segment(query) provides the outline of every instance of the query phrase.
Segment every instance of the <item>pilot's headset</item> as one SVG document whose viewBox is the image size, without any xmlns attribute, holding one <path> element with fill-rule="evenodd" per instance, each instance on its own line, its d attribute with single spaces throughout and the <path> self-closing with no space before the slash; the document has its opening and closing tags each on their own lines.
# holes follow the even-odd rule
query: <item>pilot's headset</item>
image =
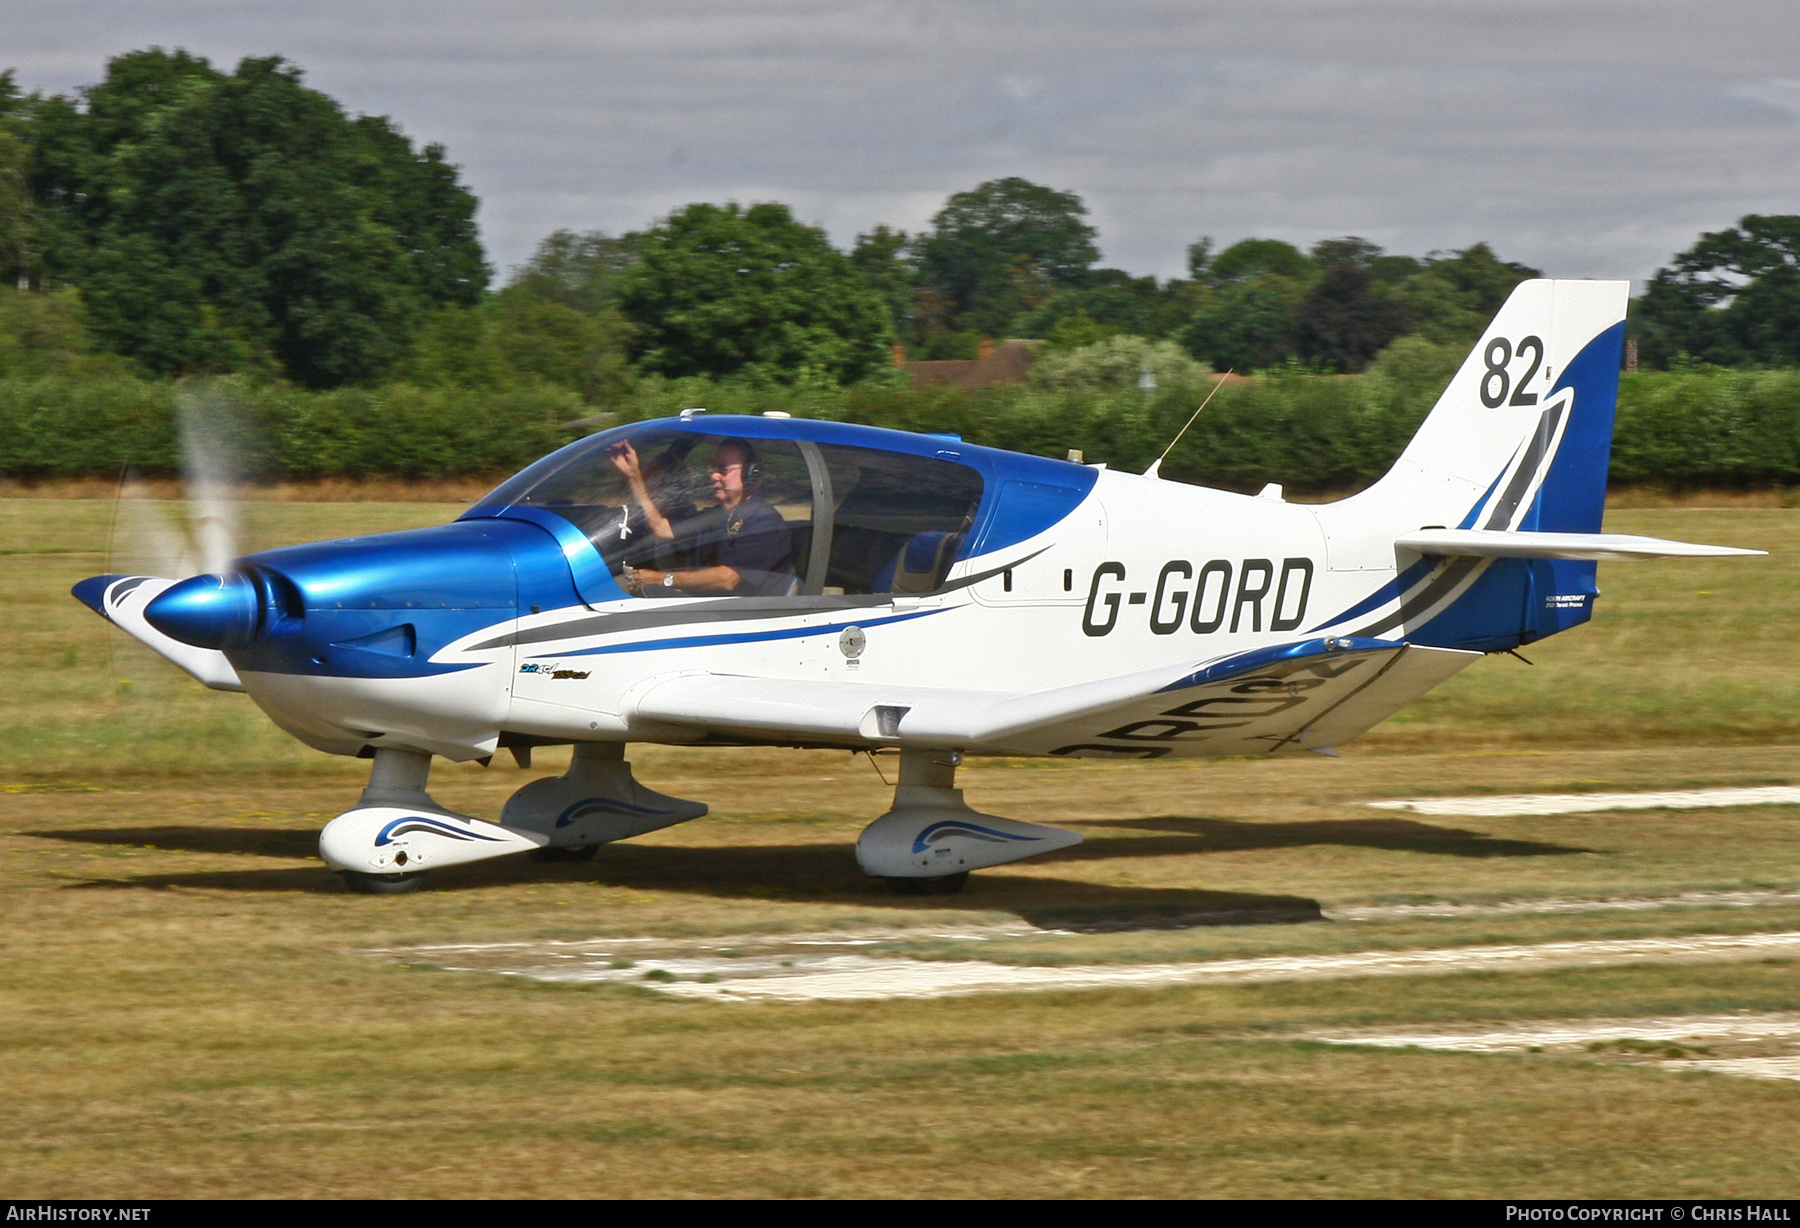
<svg viewBox="0 0 1800 1228">
<path fill-rule="evenodd" d="M 721 441 L 717 448 L 735 447 L 743 457 L 743 484 L 746 492 L 754 491 L 759 487 L 763 476 L 763 472 L 758 451 L 748 440 L 736 438 L 728 438 Z"/>
</svg>

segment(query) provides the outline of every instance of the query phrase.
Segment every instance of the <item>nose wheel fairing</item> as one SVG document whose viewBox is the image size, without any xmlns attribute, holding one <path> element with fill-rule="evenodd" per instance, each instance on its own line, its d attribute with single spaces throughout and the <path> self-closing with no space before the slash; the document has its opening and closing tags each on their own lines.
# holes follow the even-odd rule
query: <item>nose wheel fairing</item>
<svg viewBox="0 0 1800 1228">
<path fill-rule="evenodd" d="M 333 819 L 321 833 L 320 856 L 335 870 L 374 875 L 406 874 L 538 849 L 544 838 L 452 812 L 414 807 L 379 806 L 355 808 Z"/>
<path fill-rule="evenodd" d="M 432 755 L 410 749 L 377 748 L 369 782 L 355 806 L 330 821 L 320 834 L 320 855 L 330 868 L 349 875 L 354 888 L 372 878 L 392 881 L 397 876 L 413 876 L 428 869 L 466 863 L 538 848 L 547 842 L 542 836 L 518 831 L 442 808 L 426 791 Z"/>
</svg>

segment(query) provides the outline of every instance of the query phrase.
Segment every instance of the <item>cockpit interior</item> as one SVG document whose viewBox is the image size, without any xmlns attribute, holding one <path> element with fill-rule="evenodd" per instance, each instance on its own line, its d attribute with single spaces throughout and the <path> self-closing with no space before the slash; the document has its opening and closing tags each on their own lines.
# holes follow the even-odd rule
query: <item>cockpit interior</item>
<svg viewBox="0 0 1800 1228">
<path fill-rule="evenodd" d="M 792 438 L 753 438 L 649 424 L 616 428 L 570 446 L 519 474 L 482 502 L 550 512 L 577 527 L 598 552 L 622 590 L 642 597 L 720 595 L 773 597 L 927 593 L 941 586 L 949 569 L 965 551 L 985 487 L 980 471 L 953 459 L 849 444 Z M 702 580 L 724 566 L 736 580 Z"/>
</svg>

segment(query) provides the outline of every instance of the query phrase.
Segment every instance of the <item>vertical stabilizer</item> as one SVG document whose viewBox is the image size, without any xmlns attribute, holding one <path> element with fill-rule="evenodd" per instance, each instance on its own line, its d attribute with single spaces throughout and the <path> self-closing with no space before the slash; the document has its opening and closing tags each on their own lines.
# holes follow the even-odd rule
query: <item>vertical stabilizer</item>
<svg viewBox="0 0 1800 1228">
<path fill-rule="evenodd" d="M 1342 522 L 1388 532 L 1425 526 L 1577 532 L 1598 532 L 1604 497 L 1629 282 L 1619 281 L 1530 280 L 1516 287 L 1388 475 L 1366 492 L 1337 506 L 1358 512 Z"/>
<path fill-rule="evenodd" d="M 1596 533 L 1601 528 L 1629 284 L 1621 281 L 1530 280 L 1517 286 L 1393 467 L 1378 483 L 1355 496 L 1317 509 L 1333 575 L 1391 575 L 1394 579 L 1319 628 L 1372 636 L 1403 636 L 1408 642 L 1462 650 L 1503 651 L 1587 620 L 1596 592 L 1593 562 L 1547 560 L 1429 559 L 1396 543 L 1420 530 L 1446 529 Z"/>
</svg>

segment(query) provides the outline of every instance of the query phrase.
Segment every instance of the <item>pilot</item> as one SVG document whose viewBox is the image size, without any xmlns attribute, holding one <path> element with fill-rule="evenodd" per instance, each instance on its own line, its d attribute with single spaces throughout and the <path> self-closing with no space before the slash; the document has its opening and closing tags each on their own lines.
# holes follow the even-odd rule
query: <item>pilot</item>
<svg viewBox="0 0 1800 1228">
<path fill-rule="evenodd" d="M 786 595 L 794 585 L 793 539 L 784 519 L 760 494 L 761 466 L 754 446 L 745 440 L 728 439 L 717 445 L 709 471 L 716 508 L 705 531 L 695 538 L 696 564 L 690 569 L 630 568 L 627 573 L 627 589 L 640 595 L 666 592 L 687 595 Z M 646 519 L 656 536 L 676 540 L 676 528 L 663 516 L 652 517 L 645 507 Z M 632 485 L 635 500 L 642 480 Z"/>
</svg>

